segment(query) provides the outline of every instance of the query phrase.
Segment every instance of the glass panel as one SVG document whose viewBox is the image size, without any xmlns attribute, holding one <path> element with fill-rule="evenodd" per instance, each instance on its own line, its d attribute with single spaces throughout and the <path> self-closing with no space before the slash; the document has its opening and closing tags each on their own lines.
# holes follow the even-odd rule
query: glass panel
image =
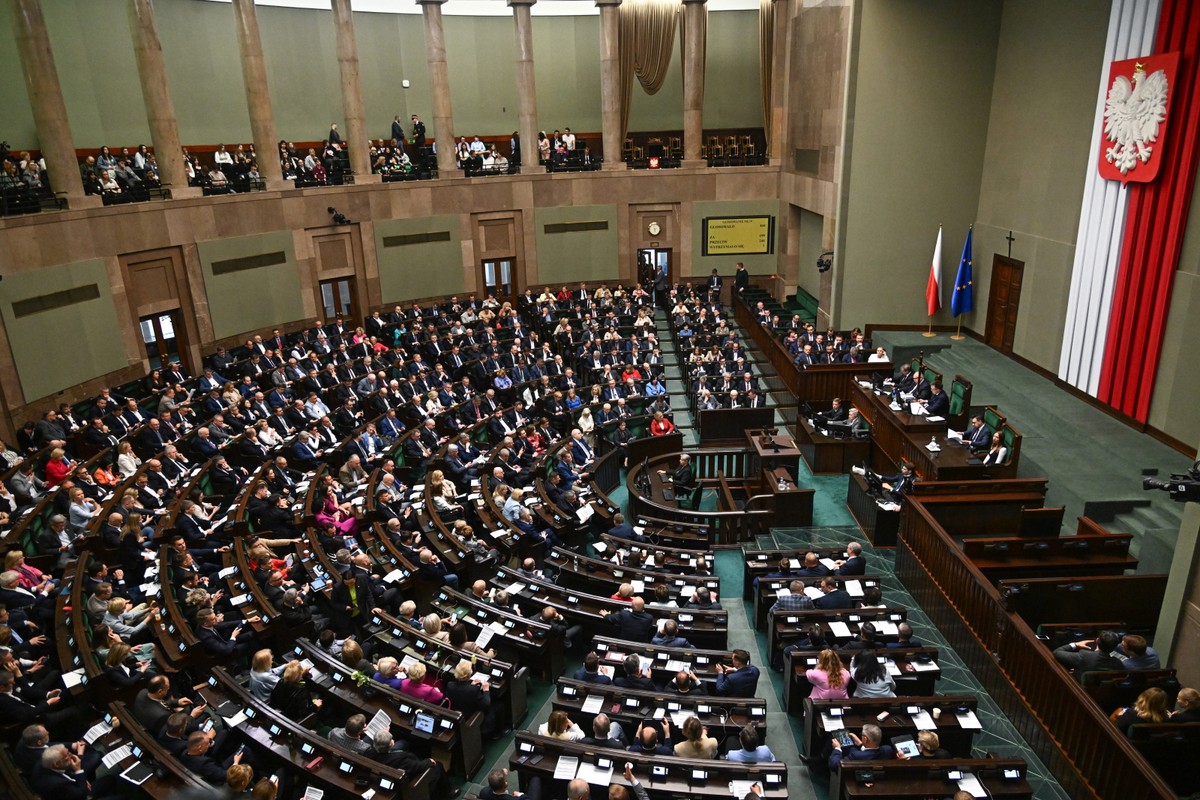
<svg viewBox="0 0 1200 800">
<path fill-rule="evenodd" d="M 145 319 L 140 322 L 141 333 L 144 343 L 151 343 L 156 342 L 157 339 L 152 319 Z"/>
<path fill-rule="evenodd" d="M 335 316 L 333 293 L 333 286 L 329 283 L 322 283 L 320 286 L 322 298 L 322 303 L 324 310 L 324 316 L 328 319 Z"/>
<path fill-rule="evenodd" d="M 510 296 L 512 295 L 512 261 L 507 259 L 499 261 L 500 271 L 500 283 L 502 287 L 503 294 Z"/>
<path fill-rule="evenodd" d="M 351 292 L 349 280 L 339 280 L 337 284 L 340 302 L 338 312 L 343 316 L 349 316 L 351 309 Z"/>
<path fill-rule="evenodd" d="M 174 339 L 175 335 L 173 327 L 173 322 L 171 314 L 163 314 L 159 316 L 158 320 L 162 333 L 163 339 Z"/>
</svg>

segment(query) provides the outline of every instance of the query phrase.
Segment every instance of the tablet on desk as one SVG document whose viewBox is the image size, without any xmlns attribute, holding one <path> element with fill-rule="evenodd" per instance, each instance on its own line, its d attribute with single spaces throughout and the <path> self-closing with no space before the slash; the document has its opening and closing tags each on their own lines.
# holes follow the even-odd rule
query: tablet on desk
<svg viewBox="0 0 1200 800">
<path fill-rule="evenodd" d="M 415 717 L 415 728 L 419 731 L 428 734 L 433 734 L 435 721 L 433 716 L 422 712 L 418 712 Z"/>
</svg>

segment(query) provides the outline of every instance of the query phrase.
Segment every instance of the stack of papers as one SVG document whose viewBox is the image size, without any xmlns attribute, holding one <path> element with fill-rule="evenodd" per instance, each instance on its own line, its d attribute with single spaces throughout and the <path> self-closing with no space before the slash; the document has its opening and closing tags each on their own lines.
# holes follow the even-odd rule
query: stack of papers
<svg viewBox="0 0 1200 800">
<path fill-rule="evenodd" d="M 488 644 L 492 639 L 496 632 L 495 630 L 490 627 L 483 627 L 475 639 L 476 645 L 481 648 L 486 648 Z"/>
<path fill-rule="evenodd" d="M 390 718 L 382 709 L 377 711 L 368 723 L 366 727 L 366 732 L 369 738 L 374 738 L 378 733 L 390 730 Z"/>
<path fill-rule="evenodd" d="M 132 744 L 126 744 L 106 754 L 102 759 L 102 763 L 104 767 L 111 769 L 126 758 L 132 755 Z"/>
<path fill-rule="evenodd" d="M 929 730 L 933 731 L 937 729 L 937 726 L 929 712 L 923 709 L 911 716 L 915 726 L 919 730 Z"/>
<path fill-rule="evenodd" d="M 733 780 L 729 782 L 729 788 L 733 797 L 740 799 L 751 793 L 751 787 L 755 781 L 741 780 Z"/>
<path fill-rule="evenodd" d="M 956 716 L 960 726 L 964 729 L 982 729 L 982 725 L 973 710 L 968 710 L 964 713 L 958 713 Z"/>
<path fill-rule="evenodd" d="M 65 688 L 70 689 L 81 684 L 85 683 L 84 672 L 84 668 L 81 668 L 61 674 L 62 681 Z"/>
<path fill-rule="evenodd" d="M 576 776 L 577 779 L 585 780 L 588 784 L 603 787 L 607 787 L 611 782 L 612 777 L 614 773 L 614 769 L 610 760 L 610 766 L 605 769 L 601 769 L 589 761 L 579 765 Z"/>
<path fill-rule="evenodd" d="M 827 557 L 820 559 L 820 563 L 828 569 L 832 571 L 836 570 L 838 568 L 837 563 L 832 559 Z"/>
<path fill-rule="evenodd" d="M 811 599 L 814 600 L 818 599 L 824 596 L 824 594 L 817 586 L 806 586 L 804 590 L 804 594 Z"/>
<path fill-rule="evenodd" d="M 830 630 L 836 638 L 852 638 L 852 634 L 847 624 L 840 621 L 832 621 L 828 623 Z"/>
<path fill-rule="evenodd" d="M 306 787 L 305 793 L 303 796 L 303 800 L 322 800 L 324 794 L 323 790 L 310 785 Z"/>
<path fill-rule="evenodd" d="M 845 591 L 853 597 L 862 597 L 864 593 L 861 581 L 857 580 L 849 580 L 845 582 Z"/>
<path fill-rule="evenodd" d="M 603 695 L 588 695 L 581 707 L 581 712 L 588 714 L 592 714 L 600 712 L 605 698 Z"/>
<path fill-rule="evenodd" d="M 579 757 L 560 755 L 556 764 L 553 776 L 553 780 L 558 780 L 569 781 L 575 779 L 579 766 Z"/>
<path fill-rule="evenodd" d="M 827 713 L 822 713 L 821 717 L 824 729 L 827 732 L 846 729 L 842 716 L 832 716 Z"/>
<path fill-rule="evenodd" d="M 84 742 L 91 745 L 101 737 L 114 730 L 107 722 L 101 721 L 87 730 L 83 737 Z"/>
<path fill-rule="evenodd" d="M 990 796 L 979 780 L 973 773 L 965 773 L 962 779 L 957 782 L 958 790 L 970 793 L 973 797 L 980 798 L 986 798 Z"/>
</svg>

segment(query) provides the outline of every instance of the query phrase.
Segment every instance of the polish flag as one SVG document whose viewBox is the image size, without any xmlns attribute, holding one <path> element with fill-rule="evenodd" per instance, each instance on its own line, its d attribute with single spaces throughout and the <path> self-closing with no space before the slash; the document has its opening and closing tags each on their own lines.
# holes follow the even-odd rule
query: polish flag
<svg viewBox="0 0 1200 800">
<path fill-rule="evenodd" d="M 926 288 L 926 295 L 928 315 L 932 316 L 941 308 L 941 281 L 940 277 L 942 257 L 942 229 L 940 225 Z"/>
</svg>

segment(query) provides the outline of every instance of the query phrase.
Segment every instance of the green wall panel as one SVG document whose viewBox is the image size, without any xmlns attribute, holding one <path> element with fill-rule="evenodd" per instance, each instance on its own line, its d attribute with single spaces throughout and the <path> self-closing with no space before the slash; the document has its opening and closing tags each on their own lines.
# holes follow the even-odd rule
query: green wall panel
<svg viewBox="0 0 1200 800">
<path fill-rule="evenodd" d="M 459 215 L 443 215 L 420 218 L 391 220 L 375 222 L 374 233 L 382 300 L 385 305 L 410 299 L 446 295 L 465 292 L 460 219 Z M 385 238 L 442 232 L 449 232 L 449 240 L 385 247 Z"/>
<path fill-rule="evenodd" d="M 215 337 L 221 338 L 292 322 L 304 318 L 304 312 L 292 234 L 286 231 L 200 242 L 197 244 Z M 245 258 L 283 251 L 286 261 L 277 264 L 214 275 L 214 263 L 234 259 Z"/>
<path fill-rule="evenodd" d="M 557 17 L 534 17 L 532 24 L 538 111 L 538 128 L 547 132 L 568 127 L 577 132 L 599 132 L 601 128 L 600 87 L 599 16 Z"/>
<path fill-rule="evenodd" d="M 539 283 L 553 285 L 576 282 L 612 280 L 618 278 L 617 247 L 617 210 L 615 205 L 596 205 L 571 207 L 541 208 L 535 209 L 535 221 Z M 604 230 L 574 231 L 560 233 L 545 233 L 545 225 L 566 223 L 599 222 L 604 221 L 609 226 Z"/>
<path fill-rule="evenodd" d="M 93 378 L 128 366 L 108 275 L 103 259 L 90 260 L 47 267 L 33 271 L 7 274 L 0 288 L 0 310 L 26 401 L 32 401 Z M 18 317 L 14 314 L 13 304 L 27 299 L 92 285 L 100 292 L 98 298 Z"/>
</svg>

